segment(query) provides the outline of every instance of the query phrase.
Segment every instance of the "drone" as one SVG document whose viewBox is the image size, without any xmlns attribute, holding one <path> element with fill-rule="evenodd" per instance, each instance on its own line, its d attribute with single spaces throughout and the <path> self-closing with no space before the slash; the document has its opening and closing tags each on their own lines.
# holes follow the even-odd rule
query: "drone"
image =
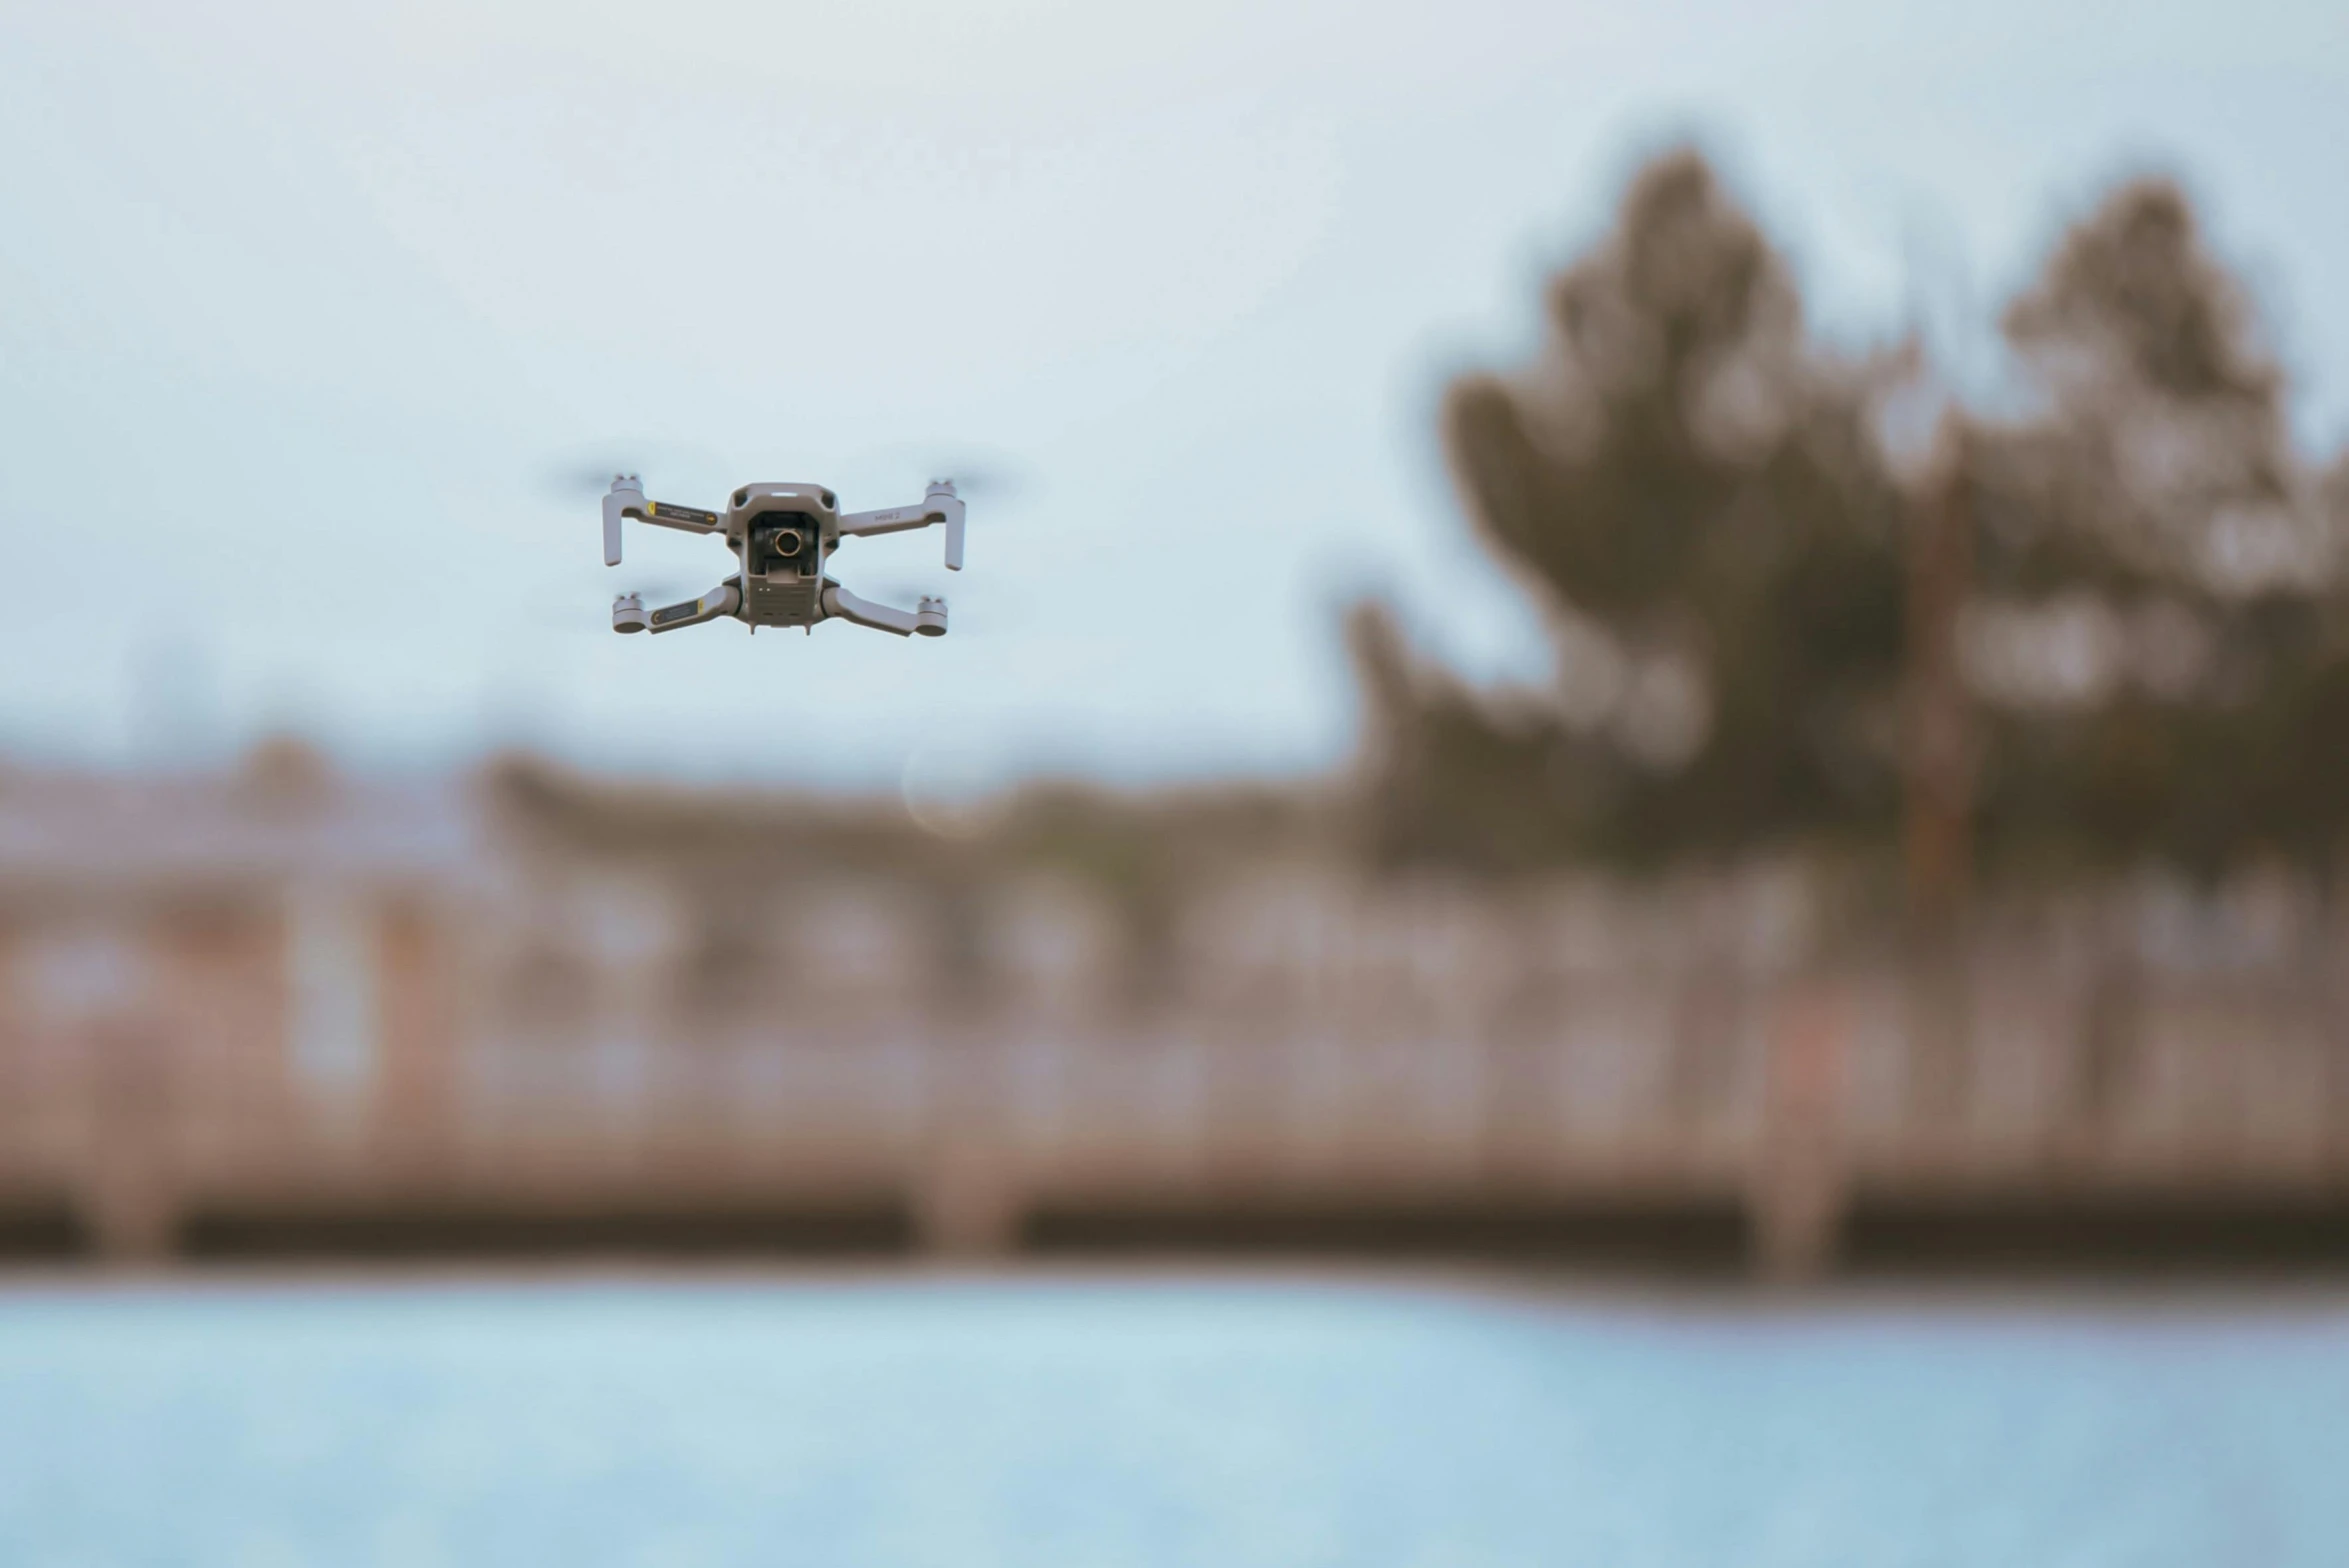
<svg viewBox="0 0 2349 1568">
<path fill-rule="evenodd" d="M 697 599 L 646 611 L 639 594 L 623 592 L 613 602 L 612 622 L 615 633 L 667 632 L 729 616 L 750 626 L 807 627 L 835 619 L 901 636 L 943 637 L 947 629 L 947 604 L 942 597 L 923 596 L 911 612 L 861 599 L 823 573 L 841 539 L 909 531 L 944 524 L 944 565 L 961 571 L 964 551 L 964 505 L 950 480 L 932 481 L 921 504 L 842 515 L 833 490 L 814 484 L 758 483 L 735 489 L 723 513 L 647 499 L 638 475 L 616 475 L 602 503 L 604 562 L 613 567 L 622 561 L 622 521 L 629 519 L 696 534 L 722 533 L 743 569 Z"/>
</svg>

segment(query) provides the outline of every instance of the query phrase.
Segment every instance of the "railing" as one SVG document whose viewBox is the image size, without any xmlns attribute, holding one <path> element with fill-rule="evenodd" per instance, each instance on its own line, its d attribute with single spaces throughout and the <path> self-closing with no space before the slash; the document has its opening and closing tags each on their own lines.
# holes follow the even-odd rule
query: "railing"
<svg viewBox="0 0 2349 1568">
<path fill-rule="evenodd" d="M 1833 1187 L 1900 1194 L 2349 1186 L 2349 1109 L 2331 1043 L 2258 1004 L 2229 1011 L 2208 998 L 2150 1020 L 2126 1089 L 2089 1104 L 2068 1091 L 2079 1048 L 2012 1018 L 1977 1040 L 1957 1106 L 1920 1106 L 1906 1079 L 1898 989 L 1866 981 L 1810 981 L 1802 994 L 1761 992 L 1719 1020 L 1709 1073 L 1675 1084 L 1670 1007 L 1597 1006 L 1532 1039 L 1354 1039 L 1323 1032 L 1208 1036 L 1166 1027 L 1119 1038 L 944 1036 L 840 1043 L 748 1037 L 672 1044 L 475 1041 L 445 1099 L 395 1115 L 363 1090 L 319 1097 L 283 1085 L 204 1088 L 107 1069 L 97 1053 L 16 1063 L 0 1125 L 0 1191 L 61 1194 L 126 1230 L 113 1244 L 136 1247 L 182 1210 L 218 1207 L 635 1203 L 663 1207 L 897 1197 L 922 1214 L 964 1213 L 931 1239 L 949 1247 L 999 1244 L 1038 1205 L 1296 1201 L 1326 1203 L 1725 1199 L 1764 1208 L 1787 1146 L 1808 1150 Z M 1822 1060 L 1816 1090 L 1787 1089 L 1807 1049 Z M 983 1202 L 939 1194 L 938 1184 L 984 1187 Z"/>
<path fill-rule="evenodd" d="M 1511 906 L 1459 893 L 1365 904 L 1345 890 L 1298 884 L 1197 909 L 1162 993 L 1142 1006 L 1082 974 L 1018 989 L 938 995 L 866 973 L 854 992 L 748 995 L 730 1015 L 680 1014 L 687 961 L 657 946 L 572 971 L 594 990 L 535 1020 L 508 1005 L 496 947 L 406 918 L 376 980 L 373 1062 L 295 1048 L 301 1018 L 268 920 L 204 949 L 132 1005 L 46 1018 L 0 980 L 0 1207 L 62 1203 L 89 1217 L 105 1247 L 129 1253 L 169 1246 L 180 1217 L 209 1210 L 899 1204 L 939 1247 L 1008 1246 L 1025 1216 L 1057 1206 L 1734 1203 L 1756 1216 L 1765 1256 L 1796 1272 L 1823 1262 L 1841 1211 L 1868 1196 L 2025 1199 L 2041 1193 L 2349 1192 L 2349 1030 L 2324 931 L 2259 943 L 2155 940 L 2123 956 L 2076 938 L 1983 942 L 1938 1013 L 1892 960 L 1825 962 L 1779 892 L 1618 906 L 1582 893 Z"/>
</svg>

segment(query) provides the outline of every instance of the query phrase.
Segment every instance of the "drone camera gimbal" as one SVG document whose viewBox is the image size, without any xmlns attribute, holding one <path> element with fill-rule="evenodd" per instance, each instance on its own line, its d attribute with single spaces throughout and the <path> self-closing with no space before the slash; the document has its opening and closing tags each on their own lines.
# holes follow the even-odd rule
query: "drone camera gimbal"
<svg viewBox="0 0 2349 1568">
<path fill-rule="evenodd" d="M 961 571 L 964 551 L 964 505 L 950 480 L 934 481 L 919 505 L 841 515 L 833 490 L 809 484 L 767 483 L 747 485 L 735 490 L 724 513 L 647 499 L 637 475 L 618 475 L 603 500 L 604 564 L 617 567 L 622 560 L 622 523 L 629 519 L 698 534 L 722 533 L 742 570 L 697 599 L 646 612 L 637 594 L 623 594 L 614 600 L 612 615 L 615 632 L 664 632 L 729 616 L 751 626 L 802 626 L 834 618 L 903 636 L 943 636 L 948 626 L 945 599 L 924 595 L 911 612 L 861 599 L 824 574 L 825 566 L 843 538 L 945 526 L 944 565 Z"/>
</svg>

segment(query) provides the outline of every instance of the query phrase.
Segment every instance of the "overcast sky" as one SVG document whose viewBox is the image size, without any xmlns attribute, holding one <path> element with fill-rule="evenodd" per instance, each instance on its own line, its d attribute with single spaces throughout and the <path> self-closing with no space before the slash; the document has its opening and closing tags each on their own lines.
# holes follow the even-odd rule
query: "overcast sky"
<svg viewBox="0 0 2349 1568">
<path fill-rule="evenodd" d="M 1434 449 L 1430 411 L 1447 371 L 1527 351 L 1537 279 L 1596 232 L 1641 150 L 1696 134 L 1792 254 L 1817 318 L 1851 338 L 1894 330 L 1912 277 L 1986 316 L 2064 219 L 2118 174 L 2154 166 L 2184 175 L 2256 288 L 2298 381 L 2305 438 L 2330 445 L 2349 427 L 2349 8 L 2336 3 L 1596 4 L 1423 0 L 1129 4 L 268 4 L 0 4 L 0 405 L 9 459 L 0 504 L 11 612 L 0 629 L 0 756 L 138 763 L 224 752 L 270 728 L 302 728 L 361 765 L 440 765 L 513 741 L 636 772 L 886 786 L 907 768 L 1085 770 L 1128 781 L 1321 768 L 1345 756 L 1354 716 L 1334 618 L 1349 594 L 1393 593 L 1427 643 L 1485 676 L 1540 668 L 1530 615 L 1466 540 Z M 844 627 L 752 637 L 731 622 L 656 640 L 609 634 L 608 600 L 623 585 L 701 591 L 731 565 L 715 542 L 637 530 L 621 571 L 600 567 L 596 499 L 561 476 L 632 454 L 654 496 L 708 506 L 745 479 L 819 480 L 857 509 L 910 501 L 937 466 L 974 474 L 968 571 L 942 573 L 936 533 L 847 544 L 835 575 L 876 598 L 949 593 L 951 636 L 909 643 Z"/>
</svg>

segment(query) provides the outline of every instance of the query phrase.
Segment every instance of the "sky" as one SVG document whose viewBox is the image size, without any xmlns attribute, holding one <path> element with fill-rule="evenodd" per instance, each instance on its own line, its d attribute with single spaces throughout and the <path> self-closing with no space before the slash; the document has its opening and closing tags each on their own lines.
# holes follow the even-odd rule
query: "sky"
<svg viewBox="0 0 2349 1568">
<path fill-rule="evenodd" d="M 0 432 L 0 534 L 15 604 L 0 628 L 0 761 L 144 767 L 215 763 L 267 733 L 302 732 L 357 768 L 437 770 L 516 744 L 625 774 L 856 788 L 1052 771 L 1140 784 L 1325 771 L 1347 758 L 1357 716 L 1336 622 L 1351 597 L 1386 594 L 1427 648 L 1482 680 L 1538 677 L 1549 655 L 1534 612 L 1471 540 L 1444 472 L 1432 415 L 1449 374 L 1520 361 L 1536 343 L 1538 281 L 1597 235 L 1642 154 L 1693 136 L 1788 252 L 1822 332 L 1856 343 L 1892 335 L 1925 296 L 1970 364 L 1988 358 L 1980 332 L 2062 226 L 2117 177 L 2152 169 L 2182 176 L 2253 291 L 2296 382 L 2302 439 L 2328 449 L 2349 432 L 2349 209 L 2335 198 L 2349 133 L 2349 6 L 1988 0 L 1938 8 L 1849 0 L 1626 4 L 1453 0 L 749 4 L 0 3 Z M 591 471 L 625 462 L 658 498 L 708 506 L 750 479 L 820 481 L 856 510 L 910 502 L 941 471 L 970 481 L 969 569 L 949 578 L 935 532 L 845 544 L 833 573 L 868 598 L 948 594 L 951 635 L 905 642 L 843 626 L 752 636 L 731 621 L 654 640 L 608 632 L 613 592 L 690 597 L 732 568 L 715 541 L 634 529 L 623 568 L 603 569 Z"/>
</svg>

